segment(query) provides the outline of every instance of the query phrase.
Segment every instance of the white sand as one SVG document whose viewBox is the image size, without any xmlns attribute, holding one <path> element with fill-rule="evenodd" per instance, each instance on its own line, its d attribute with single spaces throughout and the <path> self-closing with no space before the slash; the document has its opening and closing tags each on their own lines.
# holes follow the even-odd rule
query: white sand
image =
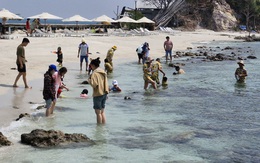
<svg viewBox="0 0 260 163">
<path fill-rule="evenodd" d="M 1 68 L 0 77 L 0 101 L 2 105 L 0 107 L 0 126 L 7 125 L 13 120 L 18 117 L 20 113 L 30 113 L 28 101 L 42 101 L 42 91 L 41 93 L 42 86 L 43 74 L 47 69 L 49 64 L 53 63 L 56 64 L 56 55 L 49 52 L 56 50 L 58 46 L 61 46 L 64 54 L 64 65 L 69 62 L 79 63 L 77 56 L 78 44 L 80 43 L 82 38 L 78 37 L 58 37 L 54 38 L 36 37 L 29 37 L 30 42 L 25 49 L 27 62 L 27 76 L 28 84 L 34 88 L 30 89 L 23 89 L 25 88 L 21 77 L 18 83 L 19 88 L 13 88 L 12 86 L 16 76 L 18 74 L 17 70 L 11 70 L 11 68 L 16 68 L 16 49 L 26 35 L 22 33 L 18 39 L 10 40 L 6 40 L 0 39 L 0 70 Z M 153 58 L 161 57 L 164 55 L 163 44 L 165 37 L 169 34 L 163 33 L 159 33 L 158 35 L 121 37 L 117 36 L 88 36 L 84 38 L 90 46 L 90 52 L 94 55 L 90 56 L 94 58 L 101 57 L 101 62 L 105 58 L 107 50 L 115 44 L 119 49 L 115 52 L 114 59 L 115 62 L 126 62 L 137 61 L 137 56 L 135 49 L 141 44 L 145 42 L 149 42 L 151 50 L 150 56 Z M 188 47 L 192 47 L 192 43 L 199 42 L 207 42 L 215 40 L 234 40 L 233 36 L 238 35 L 244 36 L 244 34 L 225 32 L 216 32 L 205 30 L 198 30 L 194 32 L 179 32 L 174 35 L 169 35 L 174 44 L 174 51 L 179 50 L 184 50 Z M 30 81 L 34 81 L 39 78 L 38 83 L 33 83 Z"/>
</svg>

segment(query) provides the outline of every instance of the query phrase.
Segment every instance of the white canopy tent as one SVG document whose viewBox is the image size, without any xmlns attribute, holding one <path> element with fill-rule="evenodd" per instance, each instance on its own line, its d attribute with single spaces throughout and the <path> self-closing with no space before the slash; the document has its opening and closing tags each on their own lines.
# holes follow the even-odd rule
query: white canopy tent
<svg viewBox="0 0 260 163">
<path fill-rule="evenodd" d="M 100 16 L 96 18 L 92 19 L 92 21 L 97 22 L 107 22 L 112 23 L 116 22 L 116 21 L 109 17 L 105 15 L 101 15 L 103 16 Z"/>
<path fill-rule="evenodd" d="M 139 23 L 137 21 L 127 16 L 125 16 L 117 20 L 116 21 L 116 22 L 125 23 Z"/>
<path fill-rule="evenodd" d="M 151 20 L 146 17 L 144 17 L 136 21 L 139 23 L 146 23 L 155 24 L 155 22 Z"/>
<path fill-rule="evenodd" d="M 43 13 L 36 15 L 28 17 L 29 18 L 31 19 L 35 19 L 39 18 L 40 19 L 44 19 L 45 23 L 46 26 L 46 20 L 49 19 L 64 19 L 62 17 L 56 16 L 46 12 L 43 12 Z"/>
<path fill-rule="evenodd" d="M 74 15 L 74 16 L 61 20 L 64 22 L 76 22 L 76 25 L 78 25 L 78 22 L 88 22 L 92 21 L 79 15 Z"/>
<path fill-rule="evenodd" d="M 2 18 L 11 19 L 18 20 L 22 20 L 23 18 L 13 13 L 8 10 L 4 9 L 3 9 L 1 10 L 0 11 L 0 18 L 4 19 Z"/>
</svg>

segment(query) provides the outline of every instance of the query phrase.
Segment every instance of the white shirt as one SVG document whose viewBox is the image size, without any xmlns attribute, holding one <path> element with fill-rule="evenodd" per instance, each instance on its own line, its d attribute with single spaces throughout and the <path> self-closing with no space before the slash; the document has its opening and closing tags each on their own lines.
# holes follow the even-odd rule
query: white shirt
<svg viewBox="0 0 260 163">
<path fill-rule="evenodd" d="M 88 56 L 87 52 L 88 48 L 88 46 L 85 42 L 85 44 L 81 43 L 79 46 L 80 50 L 80 56 Z"/>
</svg>

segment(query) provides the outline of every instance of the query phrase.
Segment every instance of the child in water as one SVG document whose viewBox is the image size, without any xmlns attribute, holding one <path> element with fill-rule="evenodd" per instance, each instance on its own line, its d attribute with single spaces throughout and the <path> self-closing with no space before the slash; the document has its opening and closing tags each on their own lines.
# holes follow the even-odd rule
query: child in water
<svg viewBox="0 0 260 163">
<path fill-rule="evenodd" d="M 52 76 L 55 82 L 56 100 L 58 98 L 59 98 L 63 88 L 65 88 L 68 92 L 69 90 L 63 82 L 63 79 L 66 73 L 67 73 L 67 68 L 65 67 L 61 67 L 63 68 L 60 68 L 58 72 L 55 72 Z"/>
<path fill-rule="evenodd" d="M 80 95 L 80 98 L 87 98 L 88 96 L 88 90 L 87 89 L 83 89 Z"/>
<path fill-rule="evenodd" d="M 164 87 L 168 86 L 167 79 L 168 78 L 164 76 L 162 79 L 162 86 Z"/>
<path fill-rule="evenodd" d="M 61 50 L 61 47 L 58 47 L 57 50 L 57 52 L 53 51 L 52 53 L 57 54 L 57 60 L 55 61 L 57 61 L 59 66 L 62 67 L 63 58 L 63 54 Z"/>
<path fill-rule="evenodd" d="M 110 89 L 110 91 L 117 92 L 121 92 L 122 91 L 120 87 L 119 88 L 118 83 L 115 79 L 114 81 L 113 79 L 112 84 L 113 85 Z"/>
<path fill-rule="evenodd" d="M 177 72 L 173 72 L 173 75 L 184 74 L 186 72 L 184 70 L 179 67 L 181 66 L 174 66 L 176 71 Z"/>
</svg>

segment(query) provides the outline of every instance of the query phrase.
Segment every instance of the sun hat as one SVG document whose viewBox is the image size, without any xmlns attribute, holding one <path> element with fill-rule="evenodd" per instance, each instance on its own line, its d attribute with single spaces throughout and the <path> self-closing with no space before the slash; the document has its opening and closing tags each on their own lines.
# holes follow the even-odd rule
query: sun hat
<svg viewBox="0 0 260 163">
<path fill-rule="evenodd" d="M 86 41 L 83 37 L 82 42 L 84 42 L 85 44 Z"/>
<path fill-rule="evenodd" d="M 113 80 L 112 83 L 112 85 L 118 85 L 118 84 L 117 80 Z"/>
<path fill-rule="evenodd" d="M 57 71 L 57 67 L 53 64 L 52 64 L 50 65 L 49 66 L 49 70 L 52 70 Z"/>
<path fill-rule="evenodd" d="M 113 46 L 112 49 L 117 50 L 117 46 Z"/>
<path fill-rule="evenodd" d="M 240 64 L 244 65 L 244 61 L 242 60 L 241 60 L 236 63 L 238 64 Z"/>
</svg>

